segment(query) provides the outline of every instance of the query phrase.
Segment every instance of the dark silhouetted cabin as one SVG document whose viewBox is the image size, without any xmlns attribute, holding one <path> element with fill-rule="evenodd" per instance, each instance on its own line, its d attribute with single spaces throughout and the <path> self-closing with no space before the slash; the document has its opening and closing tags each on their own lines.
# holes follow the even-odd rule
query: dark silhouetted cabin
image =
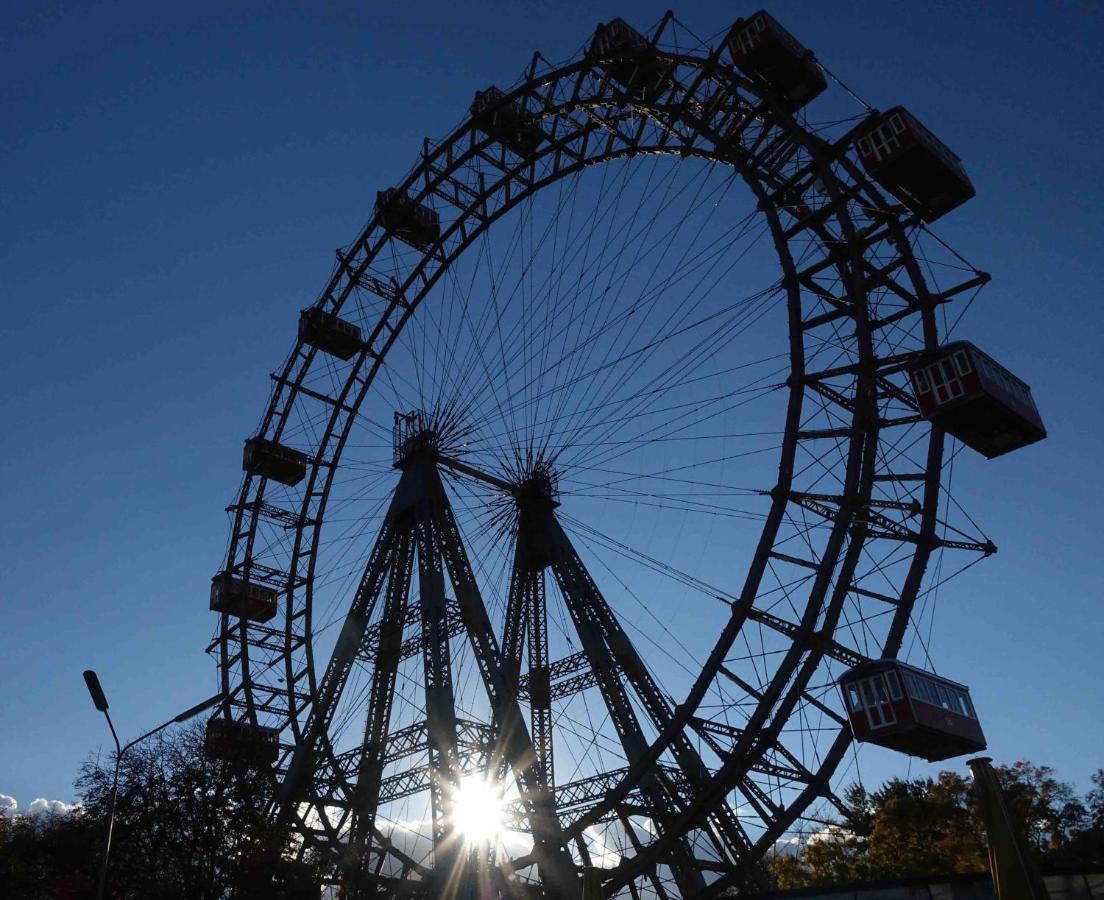
<svg viewBox="0 0 1104 900">
<path fill-rule="evenodd" d="M 209 610 L 235 616 L 252 621 L 266 622 L 276 615 L 278 591 L 270 587 L 252 583 L 233 576 L 230 572 L 224 571 L 217 574 L 212 580 Z"/>
<path fill-rule="evenodd" d="M 622 87 L 626 93 L 636 98 L 642 98 L 657 94 L 668 82 L 668 64 L 656 56 L 654 50 L 647 39 L 621 18 L 616 18 L 607 23 L 598 25 L 588 51 L 588 56 L 602 65 L 612 79 Z"/>
<path fill-rule="evenodd" d="M 545 137 L 535 118 L 516 103 L 508 101 L 504 92 L 492 85 L 485 90 L 477 92 L 469 110 L 476 125 L 483 132 L 520 156 L 527 156 L 534 152 Z"/>
<path fill-rule="evenodd" d="M 887 191 L 926 222 L 931 222 L 975 196 L 975 190 L 959 157 L 904 108 L 899 106 L 874 117 L 855 141 L 863 168 Z"/>
<path fill-rule="evenodd" d="M 279 729 L 223 718 L 213 718 L 207 721 L 204 743 L 205 752 L 211 757 L 259 769 L 273 766 L 279 754 Z"/>
<path fill-rule="evenodd" d="M 308 458 L 306 454 L 275 442 L 258 437 L 252 437 L 245 441 L 243 456 L 243 470 L 252 474 L 269 478 L 289 486 L 297 484 L 305 477 Z"/>
<path fill-rule="evenodd" d="M 914 394 L 922 415 L 987 458 L 993 458 L 1045 438 L 1046 431 L 1028 385 L 969 342 L 958 341 L 947 344 L 934 353 L 924 355 L 910 372 Z"/>
<path fill-rule="evenodd" d="M 839 681 L 852 731 L 856 740 L 872 743 L 932 762 L 986 749 L 986 743 L 966 686 L 892 659 L 883 659 L 862 664 L 849 670 Z"/>
<path fill-rule="evenodd" d="M 439 239 L 441 233 L 439 213 L 427 206 L 416 202 L 400 190 L 392 188 L 377 193 L 375 205 L 375 213 L 383 227 L 393 236 L 418 249 L 426 249 Z"/>
<path fill-rule="evenodd" d="M 812 53 L 800 43 L 767 12 L 760 10 L 749 19 L 738 21 L 728 42 L 728 49 L 734 64 L 752 81 L 769 89 L 791 113 L 803 107 L 827 88 L 827 81 Z"/>
<path fill-rule="evenodd" d="M 363 348 L 362 332 L 358 326 L 320 308 L 315 307 L 301 311 L 298 329 L 298 333 L 300 341 L 343 360 L 349 360 Z"/>
</svg>

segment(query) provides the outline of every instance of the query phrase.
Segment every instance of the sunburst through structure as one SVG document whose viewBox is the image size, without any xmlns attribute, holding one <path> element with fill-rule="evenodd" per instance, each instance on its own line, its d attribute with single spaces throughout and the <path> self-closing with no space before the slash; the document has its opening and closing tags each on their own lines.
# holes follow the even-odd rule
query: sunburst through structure
<svg viewBox="0 0 1104 900">
<path fill-rule="evenodd" d="M 452 814 L 456 829 L 466 843 L 479 846 L 492 845 L 498 841 L 505 826 L 503 798 L 500 787 L 481 775 L 471 775 L 461 779 L 452 796 Z"/>
</svg>

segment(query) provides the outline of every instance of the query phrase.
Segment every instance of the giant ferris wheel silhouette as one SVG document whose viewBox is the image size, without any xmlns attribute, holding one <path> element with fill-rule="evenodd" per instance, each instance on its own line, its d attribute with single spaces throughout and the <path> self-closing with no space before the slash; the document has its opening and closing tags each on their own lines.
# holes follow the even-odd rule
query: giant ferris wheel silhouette
<svg viewBox="0 0 1104 900">
<path fill-rule="evenodd" d="M 941 583 L 997 549 L 951 493 L 945 473 L 962 446 L 997 456 L 1045 435 L 1027 386 L 971 344 L 949 340 L 958 313 L 988 280 L 926 227 L 975 193 L 959 159 L 907 110 L 865 107 L 824 122 L 814 116 L 821 94 L 844 89 L 774 18 L 762 11 L 701 42 L 670 14 L 645 35 L 619 19 L 600 26 L 578 57 L 554 66 L 538 54 L 513 88 L 480 90 L 463 122 L 441 141 L 427 141 L 406 178 L 379 191 L 369 223 L 338 256 L 323 292 L 305 311 L 256 433 L 247 440 L 225 563 L 212 583 L 216 655 L 226 700 L 206 732 L 210 754 L 271 772 L 265 851 L 352 896 L 580 896 L 704 897 L 761 886 L 764 855 L 840 807 L 831 785 L 856 736 L 933 759 L 985 745 L 965 688 L 891 661 L 923 637 L 922 614 Z"/>
</svg>

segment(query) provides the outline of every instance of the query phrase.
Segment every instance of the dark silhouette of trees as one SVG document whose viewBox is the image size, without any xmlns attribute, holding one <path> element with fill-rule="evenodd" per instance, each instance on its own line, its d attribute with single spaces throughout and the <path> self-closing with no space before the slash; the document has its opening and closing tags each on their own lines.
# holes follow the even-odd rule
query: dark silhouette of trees
<svg viewBox="0 0 1104 900">
<path fill-rule="evenodd" d="M 110 878 L 114 896 L 216 900 L 225 896 L 232 885 L 238 861 L 249 840 L 256 837 L 268 785 L 261 776 L 246 769 L 236 770 L 203 754 L 203 727 L 194 725 L 171 732 L 131 749 L 122 760 Z M 84 765 L 75 783 L 81 797 L 85 815 L 102 823 L 107 821 L 114 758 L 109 761 L 91 760 Z"/>
<path fill-rule="evenodd" d="M 1067 843 L 1053 854 L 1057 861 L 1072 866 L 1082 865 L 1086 861 L 1104 862 L 1104 769 L 1099 769 L 1090 777 L 1094 787 L 1086 794 L 1083 802 L 1074 800 L 1066 807 L 1063 818 L 1070 832 L 1070 837 Z"/>
<path fill-rule="evenodd" d="M 0 816 L 0 895 L 15 900 L 46 898 L 53 900 L 80 900 L 93 896 L 102 832 L 96 830 L 96 823 L 79 813 L 67 815 L 49 813 L 36 815 Z"/>
<path fill-rule="evenodd" d="M 767 864 L 780 888 L 816 887 L 853 882 L 986 871 L 987 863 L 984 827 L 967 776 L 944 770 L 936 778 L 892 779 L 870 794 L 857 784 L 845 791 L 846 814 L 798 847 L 775 854 Z M 1051 768 L 1021 761 L 995 769 L 1009 805 L 1043 864 L 1084 866 L 1104 864 L 1104 769 L 1092 777 L 1094 788 L 1081 801 L 1069 784 L 1058 780 Z"/>
<path fill-rule="evenodd" d="M 319 896 L 309 868 L 281 863 L 279 841 L 267 838 L 261 822 L 269 784 L 264 776 L 205 757 L 202 747 L 203 726 L 180 727 L 129 751 L 122 766 L 108 893 L 114 900 L 209 900 Z M 802 844 L 774 854 L 767 864 L 779 887 L 792 888 L 986 871 L 985 833 L 966 776 L 946 770 L 934 778 L 893 779 L 871 792 L 855 784 L 842 794 L 847 812 Z M 84 900 L 93 896 L 106 822 L 114 758 L 106 756 L 87 760 L 75 781 L 82 805 L 72 813 L 0 817 L 0 895 L 7 900 Z M 1104 768 L 1092 775 L 1092 788 L 1081 798 L 1047 767 L 1021 762 L 996 768 L 1011 807 L 1043 864 L 1079 867 L 1104 865 Z M 273 875 L 285 883 L 283 889 L 272 888 Z"/>
<path fill-rule="evenodd" d="M 234 891 L 242 857 L 256 844 L 268 784 L 262 776 L 207 757 L 202 751 L 203 727 L 194 725 L 171 730 L 126 752 L 121 768 L 107 895 L 114 898 L 153 900 L 220 900 Z M 71 816 L 23 817 L 5 821 L 0 836 L 0 875 L 12 900 L 92 897 L 107 823 L 114 764 L 114 755 L 86 760 L 75 782 L 82 804 Z"/>
</svg>

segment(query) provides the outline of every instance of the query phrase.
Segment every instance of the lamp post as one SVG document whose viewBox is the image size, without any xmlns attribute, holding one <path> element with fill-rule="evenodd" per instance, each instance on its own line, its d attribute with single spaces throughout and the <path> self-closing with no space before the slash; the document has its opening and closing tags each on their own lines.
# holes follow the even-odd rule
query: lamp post
<svg viewBox="0 0 1104 900">
<path fill-rule="evenodd" d="M 109 705 L 96 673 L 92 670 L 84 670 L 83 677 L 96 709 L 104 713 L 117 750 L 116 754 L 112 789 L 109 807 L 109 819 L 103 857 L 99 873 L 96 898 L 102 900 L 104 894 L 116 807 L 118 782 L 121 760 L 127 750 L 171 725 L 183 722 L 214 706 L 224 699 L 224 695 L 220 693 L 188 709 L 125 745 L 121 746 L 115 729 L 108 711 Z"/>
</svg>

